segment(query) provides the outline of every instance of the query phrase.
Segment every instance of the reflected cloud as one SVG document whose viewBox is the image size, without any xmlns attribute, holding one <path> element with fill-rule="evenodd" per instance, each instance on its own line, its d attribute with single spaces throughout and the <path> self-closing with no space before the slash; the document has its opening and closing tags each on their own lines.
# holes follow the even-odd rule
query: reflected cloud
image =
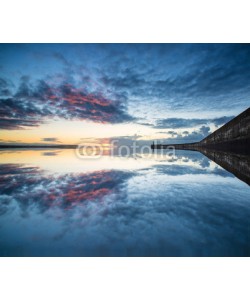
<svg viewBox="0 0 250 300">
<path fill-rule="evenodd" d="M 61 152 L 59 151 L 46 151 L 48 152 L 43 152 L 42 155 L 45 156 L 56 156 Z"/>
<path fill-rule="evenodd" d="M 7 210 L 3 208 L 13 200 L 18 202 L 23 212 L 27 211 L 32 207 L 36 207 L 40 212 L 44 212 L 51 208 L 57 207 L 63 210 L 67 210 L 86 201 L 91 201 L 100 200 L 109 195 L 117 194 L 122 185 L 128 178 L 132 176 L 132 173 L 120 171 L 102 171 L 82 174 L 50 175 L 35 167 L 26 167 L 22 165 L 7 164 L 1 166 L 0 176 L 1 175 L 0 183 L 1 193 L 0 198 L 2 200 L 0 203 L 2 213 Z"/>
<path fill-rule="evenodd" d="M 234 177 L 232 174 L 218 167 L 211 169 L 201 168 L 197 168 L 193 166 L 171 165 L 165 166 L 167 165 L 157 165 L 156 168 L 157 172 L 171 176 L 189 175 L 194 174 L 198 175 L 201 174 L 211 174 L 218 175 L 222 177 Z"/>
</svg>

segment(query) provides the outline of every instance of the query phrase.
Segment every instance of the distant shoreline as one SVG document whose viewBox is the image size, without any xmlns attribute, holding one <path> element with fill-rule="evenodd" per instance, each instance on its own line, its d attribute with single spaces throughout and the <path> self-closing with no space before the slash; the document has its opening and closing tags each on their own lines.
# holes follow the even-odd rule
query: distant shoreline
<svg viewBox="0 0 250 300">
<path fill-rule="evenodd" d="M 16 148 L 21 149 L 27 149 L 31 148 L 38 149 L 46 149 L 50 148 L 57 149 L 76 149 L 77 147 L 77 145 L 0 145 L 0 149 L 12 149 Z"/>
</svg>

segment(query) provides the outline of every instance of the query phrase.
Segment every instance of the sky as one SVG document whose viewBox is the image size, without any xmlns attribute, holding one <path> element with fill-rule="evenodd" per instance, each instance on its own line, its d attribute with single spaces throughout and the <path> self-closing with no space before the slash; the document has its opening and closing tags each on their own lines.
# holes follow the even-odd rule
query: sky
<svg viewBox="0 0 250 300">
<path fill-rule="evenodd" d="M 0 44 L 0 143 L 19 144 L 25 143 L 34 144 L 75 144 L 90 140 L 106 141 L 110 139 L 131 140 L 135 139 L 147 143 L 153 140 L 169 143 L 195 142 L 199 141 L 249 107 L 250 99 L 250 44 L 244 44 Z"/>
</svg>

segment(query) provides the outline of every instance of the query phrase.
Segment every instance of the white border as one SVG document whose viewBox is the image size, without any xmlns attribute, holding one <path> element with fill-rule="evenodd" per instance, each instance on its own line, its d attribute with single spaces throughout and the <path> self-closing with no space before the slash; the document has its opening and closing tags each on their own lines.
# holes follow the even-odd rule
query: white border
<svg viewBox="0 0 250 300">
<path fill-rule="evenodd" d="M 128 0 L 124 1 L 110 0 L 73 0 L 69 1 L 61 0 L 2 0 L 0 8 L 0 42 L 49 42 L 53 43 L 64 42 L 137 42 L 249 42 L 249 1 L 245 0 L 175 0 Z"/>
<path fill-rule="evenodd" d="M 247 263 L 245 259 L 239 258 L 230 259 L 224 258 L 203 259 L 199 258 L 129 258 L 77 258 L 70 258 L 66 259 L 58 258 L 25 258 L 21 259 L 10 258 L 8 259 L 0 259 L 1 270 L 0 274 L 1 292 L 1 299 L 24 299 L 28 300 L 61 299 L 117 299 L 121 300 L 136 299 L 172 299 L 196 299 L 209 300 L 213 299 L 242 300 L 249 299 L 249 259 Z"/>
</svg>

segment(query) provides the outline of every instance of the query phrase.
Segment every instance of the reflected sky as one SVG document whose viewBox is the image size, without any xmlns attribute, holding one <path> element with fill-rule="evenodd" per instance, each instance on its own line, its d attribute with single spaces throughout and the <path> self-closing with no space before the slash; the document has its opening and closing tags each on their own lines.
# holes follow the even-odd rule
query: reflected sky
<svg viewBox="0 0 250 300">
<path fill-rule="evenodd" d="M 46 150 L 0 151 L 0 256 L 7 256 L 250 256 L 250 193 L 249 186 L 201 154 L 189 151 L 176 151 L 175 155 L 165 156 L 144 154 L 136 157 L 116 157 L 104 156 L 99 159 L 78 159 L 73 150 Z"/>
</svg>

